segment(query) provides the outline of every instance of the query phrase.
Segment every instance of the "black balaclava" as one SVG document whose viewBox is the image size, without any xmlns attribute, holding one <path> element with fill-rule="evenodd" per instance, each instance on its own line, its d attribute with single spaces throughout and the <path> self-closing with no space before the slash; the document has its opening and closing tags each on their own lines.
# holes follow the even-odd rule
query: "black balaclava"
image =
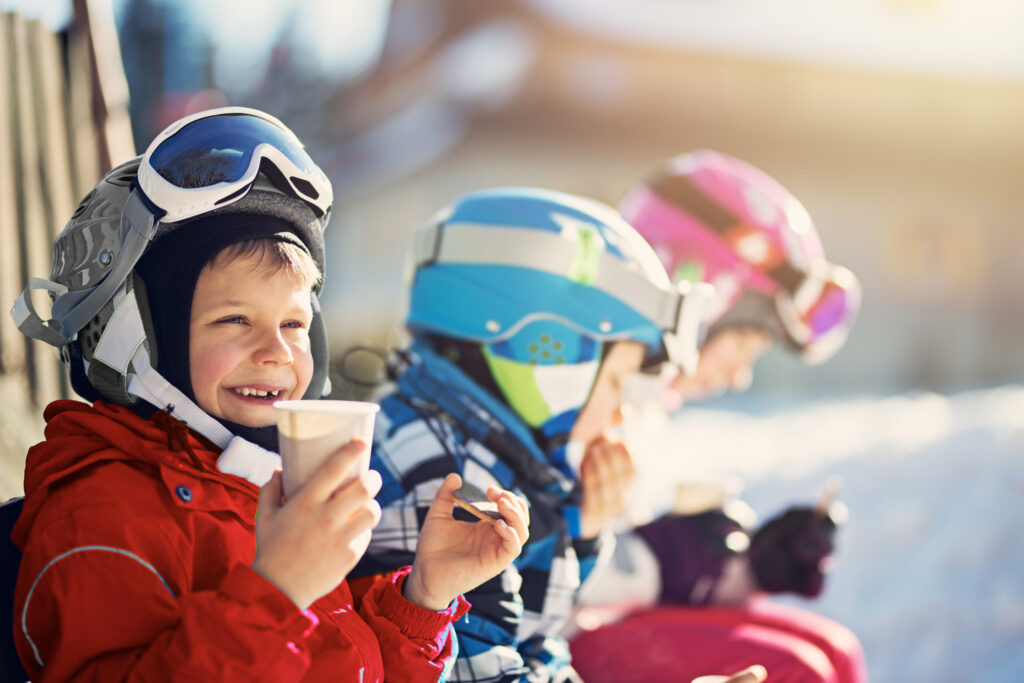
<svg viewBox="0 0 1024 683">
<path fill-rule="evenodd" d="M 226 214 L 200 217 L 181 226 L 159 239 L 137 264 L 136 271 L 145 284 L 155 339 L 156 361 L 155 369 L 170 383 L 195 401 L 189 366 L 189 336 L 192 299 L 200 273 L 223 249 L 247 239 L 270 238 L 293 243 L 308 251 L 287 221 L 264 215 L 240 214 Z M 212 416 L 232 433 L 275 453 L 278 449 L 277 426 L 249 427 Z M 159 409 L 141 401 L 132 410 L 147 419 Z M 315 366 L 328 360 L 314 357 Z"/>
</svg>

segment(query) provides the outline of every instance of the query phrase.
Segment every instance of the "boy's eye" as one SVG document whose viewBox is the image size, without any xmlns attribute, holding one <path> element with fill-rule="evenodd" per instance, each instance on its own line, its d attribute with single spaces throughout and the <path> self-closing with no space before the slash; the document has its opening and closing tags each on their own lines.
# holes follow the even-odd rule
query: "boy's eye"
<svg viewBox="0 0 1024 683">
<path fill-rule="evenodd" d="M 230 316 L 218 320 L 217 323 L 234 323 L 241 324 L 246 322 L 244 317 L 240 316 Z"/>
<path fill-rule="evenodd" d="M 282 327 L 292 328 L 297 329 L 303 329 L 307 326 L 304 322 L 300 321 L 288 321 L 290 322 L 283 323 Z"/>
</svg>

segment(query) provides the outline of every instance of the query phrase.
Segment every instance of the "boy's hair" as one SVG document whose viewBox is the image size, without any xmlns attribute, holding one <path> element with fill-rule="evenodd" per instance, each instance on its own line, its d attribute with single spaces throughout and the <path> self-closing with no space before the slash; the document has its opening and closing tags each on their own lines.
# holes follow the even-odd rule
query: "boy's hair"
<svg viewBox="0 0 1024 683">
<path fill-rule="evenodd" d="M 321 284 L 323 276 L 314 260 L 307 250 L 295 243 L 268 237 L 246 239 L 232 244 L 215 254 L 203 268 L 204 270 L 218 264 L 253 257 L 257 257 L 257 266 L 262 266 L 265 262 L 295 278 L 304 286 L 312 290 Z"/>
</svg>

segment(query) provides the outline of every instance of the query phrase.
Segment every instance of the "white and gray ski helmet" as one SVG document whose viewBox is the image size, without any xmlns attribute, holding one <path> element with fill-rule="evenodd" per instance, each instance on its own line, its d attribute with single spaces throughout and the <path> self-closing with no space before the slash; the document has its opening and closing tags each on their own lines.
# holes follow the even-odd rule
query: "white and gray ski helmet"
<svg viewBox="0 0 1024 683">
<path fill-rule="evenodd" d="M 79 204 L 53 246 L 50 280 L 70 293 L 91 291 L 110 274 L 131 226 L 124 218 L 123 209 L 131 193 L 142 156 L 121 164 L 106 174 Z M 98 397 L 87 395 L 93 388 L 100 397 L 120 405 L 131 406 L 138 402 L 138 397 L 128 392 L 131 368 L 113 367 L 94 356 L 117 308 L 120 299 L 116 294 L 79 330 L 72 340 L 63 342 L 56 330 L 50 343 L 61 347 L 61 358 L 68 364 L 75 391 L 93 401 Z M 270 216 L 286 222 L 308 250 L 321 272 L 325 272 L 323 229 L 328 217 L 318 218 L 304 202 L 281 192 L 261 177 L 246 195 L 219 209 L 203 214 L 199 218 L 221 214 L 245 214 Z M 313 293 L 313 319 L 310 332 L 315 369 L 306 398 L 317 398 L 329 392 L 327 339 L 317 297 L 319 285 Z M 159 351 L 156 347 L 143 283 L 133 268 L 126 277 L 124 292 L 134 291 L 146 333 L 142 342 L 148 352 L 151 366 L 159 371 Z M 161 223 L 146 250 L 150 250 L 164 236 L 189 222 Z"/>
</svg>

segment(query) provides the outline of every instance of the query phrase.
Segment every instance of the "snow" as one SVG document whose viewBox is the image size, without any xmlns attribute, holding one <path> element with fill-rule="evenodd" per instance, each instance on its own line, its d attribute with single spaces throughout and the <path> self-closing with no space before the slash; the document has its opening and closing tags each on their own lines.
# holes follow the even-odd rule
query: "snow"
<svg viewBox="0 0 1024 683">
<path fill-rule="evenodd" d="M 846 624 L 862 639 L 872 680 L 878 683 L 916 681 L 1024 681 L 1024 474 L 1024 385 L 950 395 L 923 394 L 795 403 L 778 410 L 765 407 L 763 400 L 739 401 L 742 411 L 688 406 L 663 425 L 652 411 L 644 411 L 625 427 L 639 462 L 638 500 L 655 501 L 637 516 L 666 509 L 678 481 L 716 482 L 743 489 L 741 496 L 765 519 L 791 504 L 814 504 L 830 477 L 841 476 L 843 487 L 839 498 L 850 510 L 849 520 L 840 532 L 836 566 L 820 599 L 779 598 L 784 602 L 812 610 Z"/>
</svg>

